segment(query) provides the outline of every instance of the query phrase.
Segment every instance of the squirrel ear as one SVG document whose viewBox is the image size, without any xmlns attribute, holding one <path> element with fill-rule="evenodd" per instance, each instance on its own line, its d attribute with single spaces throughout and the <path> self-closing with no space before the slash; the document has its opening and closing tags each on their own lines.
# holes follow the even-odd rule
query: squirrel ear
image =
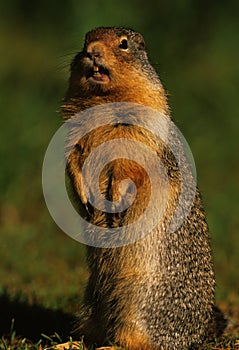
<svg viewBox="0 0 239 350">
<path fill-rule="evenodd" d="M 141 50 L 145 50 L 145 43 L 146 42 L 142 41 L 138 44 L 138 49 Z"/>
<path fill-rule="evenodd" d="M 138 50 L 145 50 L 145 42 L 143 37 L 140 33 L 136 33 L 135 37 L 135 41 L 138 45 Z"/>
</svg>

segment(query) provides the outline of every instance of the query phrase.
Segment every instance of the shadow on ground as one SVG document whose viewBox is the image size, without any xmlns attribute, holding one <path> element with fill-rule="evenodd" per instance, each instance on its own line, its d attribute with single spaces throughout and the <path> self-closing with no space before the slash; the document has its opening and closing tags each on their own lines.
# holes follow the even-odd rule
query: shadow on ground
<svg viewBox="0 0 239 350">
<path fill-rule="evenodd" d="M 45 308 L 43 306 L 36 304 L 30 305 L 25 301 L 21 301 L 20 297 L 10 298 L 8 294 L 6 293 L 0 295 L 0 338 L 3 334 L 8 336 L 12 322 L 14 318 L 14 329 L 17 335 L 28 339 L 32 341 L 38 341 L 41 337 L 42 333 L 49 336 L 54 335 L 55 332 L 59 334 L 63 341 L 68 340 L 72 330 L 75 319 L 73 315 L 64 312 L 60 310 L 53 310 Z"/>
</svg>

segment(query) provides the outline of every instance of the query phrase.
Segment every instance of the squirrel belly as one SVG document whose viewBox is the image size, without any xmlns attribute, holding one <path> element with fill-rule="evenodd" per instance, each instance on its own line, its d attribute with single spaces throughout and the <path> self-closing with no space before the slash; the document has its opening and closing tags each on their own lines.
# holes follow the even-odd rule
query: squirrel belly
<svg viewBox="0 0 239 350">
<path fill-rule="evenodd" d="M 90 275 L 85 291 L 84 302 L 79 314 L 78 335 L 83 335 L 87 345 L 97 344 L 98 346 L 112 344 L 134 350 L 141 349 L 188 349 L 193 346 L 198 346 L 209 337 L 217 337 L 221 331 L 216 320 L 218 313 L 214 305 L 215 280 L 207 225 L 199 191 L 196 189 L 195 197 L 188 214 L 180 226 L 172 233 L 169 228 L 181 192 L 181 173 L 176 159 L 165 144 L 150 131 L 134 124 L 114 124 L 98 126 L 78 140 L 67 160 L 67 173 L 70 179 L 76 205 L 80 215 L 88 222 L 101 228 L 113 228 L 126 227 L 126 234 L 130 236 L 137 235 L 141 229 L 141 225 L 131 230 L 131 224 L 141 217 L 146 210 L 152 194 L 151 183 L 144 168 L 138 163 L 124 157 L 112 160 L 103 169 L 99 178 L 100 191 L 107 201 L 118 203 L 120 197 L 127 202 L 133 191 L 132 184 L 124 181 L 130 178 L 138 191 L 131 205 L 121 212 L 107 212 L 92 205 L 89 201 L 82 182 L 83 167 L 87 158 L 97 147 L 112 140 L 128 139 L 133 142 L 137 141 L 145 145 L 160 158 L 167 175 L 168 187 L 162 182 L 153 213 L 147 215 L 149 221 L 154 219 L 160 208 L 162 198 L 167 196 L 167 204 L 159 222 L 149 233 L 129 244 L 107 248 L 87 246 L 87 261 Z M 172 122 L 165 92 L 159 78 L 148 60 L 142 35 L 129 29 L 119 27 L 105 28 L 101 27 L 87 33 L 83 50 L 73 59 L 68 89 L 62 105 L 63 118 L 68 119 L 80 112 L 96 106 L 113 103 L 134 103 L 156 110 Z M 86 229 L 85 235 L 93 234 Z M 152 162 L 146 160 L 150 169 Z M 104 154 L 98 156 L 104 158 Z"/>
</svg>

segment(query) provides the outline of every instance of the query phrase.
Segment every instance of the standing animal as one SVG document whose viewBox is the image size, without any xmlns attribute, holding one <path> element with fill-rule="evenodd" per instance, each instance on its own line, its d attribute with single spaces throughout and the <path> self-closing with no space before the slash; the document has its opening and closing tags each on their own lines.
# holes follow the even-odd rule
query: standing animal
<svg viewBox="0 0 239 350">
<path fill-rule="evenodd" d="M 173 232 L 169 232 L 170 223 L 178 203 L 181 189 L 181 174 L 177 161 L 168 148 L 152 132 L 134 124 L 119 123 L 98 126 L 79 139 L 71 151 L 67 161 L 67 171 L 79 213 L 88 222 L 101 228 L 113 228 L 129 226 L 144 213 L 152 194 L 150 182 L 144 169 L 137 163 L 123 157 L 109 162 L 102 171 L 100 177 L 100 188 L 104 198 L 110 201 L 118 201 L 122 194 L 130 193 L 130 188 L 120 189 L 119 184 L 128 177 L 136 184 L 137 194 L 132 205 L 120 213 L 110 213 L 95 207 L 90 202 L 82 184 L 82 171 L 85 160 L 96 147 L 110 140 L 126 139 L 144 143 L 160 158 L 167 174 L 169 185 L 169 195 L 165 212 L 158 224 L 149 233 L 130 244 L 112 247 L 87 246 L 87 260 L 89 271 L 89 279 L 85 290 L 84 303 L 80 312 L 78 334 L 83 335 L 87 345 L 95 344 L 100 345 L 114 344 L 131 350 L 146 349 L 182 350 L 198 346 L 209 337 L 214 337 L 220 334 L 214 297 L 215 283 L 208 229 L 198 188 L 190 210 L 181 225 Z M 132 30 L 120 27 L 101 27 L 87 33 L 82 51 L 75 56 L 72 63 L 68 89 L 62 107 L 63 118 L 68 119 L 80 112 L 90 108 L 111 103 L 132 103 L 156 110 L 171 120 L 166 94 L 158 76 L 148 59 L 142 35 Z M 127 234 L 133 236 L 138 234 L 129 230 Z M 165 192 L 164 183 L 158 191 Z M 86 230 L 85 235 L 92 235 Z M 97 116 L 93 116 L 92 123 Z"/>
</svg>

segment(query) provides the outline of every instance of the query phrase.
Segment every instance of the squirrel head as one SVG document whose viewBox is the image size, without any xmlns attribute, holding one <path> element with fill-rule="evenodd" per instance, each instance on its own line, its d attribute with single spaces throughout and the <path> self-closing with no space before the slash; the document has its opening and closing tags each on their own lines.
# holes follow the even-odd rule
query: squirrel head
<svg viewBox="0 0 239 350">
<path fill-rule="evenodd" d="M 145 43 L 142 35 L 130 29 L 119 27 L 101 27 L 91 31 L 86 34 L 84 46 L 82 51 L 76 55 L 71 64 L 71 75 L 69 83 L 68 97 L 88 96 L 87 97 L 113 94 L 118 96 L 122 90 L 124 95 L 128 91 L 136 90 L 141 86 L 151 82 L 155 91 L 155 86 L 161 86 L 159 80 L 149 62 L 145 48 Z"/>
</svg>

